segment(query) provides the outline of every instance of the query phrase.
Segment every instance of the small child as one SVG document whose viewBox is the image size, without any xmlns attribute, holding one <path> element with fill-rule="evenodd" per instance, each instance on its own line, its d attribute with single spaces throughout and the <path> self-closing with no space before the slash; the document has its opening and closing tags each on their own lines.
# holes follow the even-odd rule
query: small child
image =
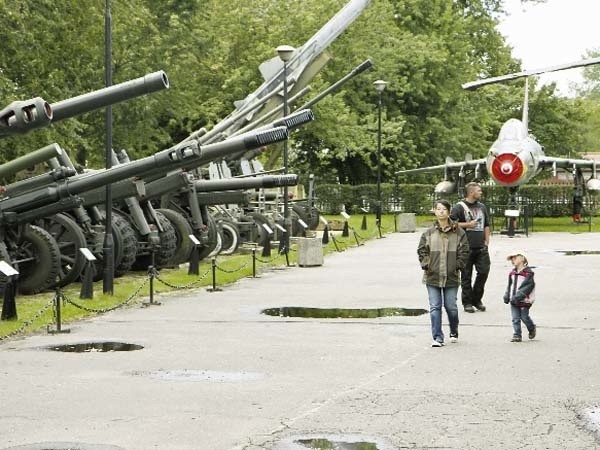
<svg viewBox="0 0 600 450">
<path fill-rule="evenodd" d="M 521 251 L 516 251 L 507 256 L 507 260 L 511 261 L 514 267 L 509 274 L 508 279 L 508 285 L 503 299 L 505 304 L 511 303 L 511 310 L 513 329 L 513 336 L 510 342 L 522 342 L 521 321 L 526 325 L 529 339 L 534 339 L 536 335 L 536 326 L 529 314 L 529 311 L 535 299 L 535 288 L 534 273 L 528 265 L 528 261 L 525 252 Z"/>
</svg>

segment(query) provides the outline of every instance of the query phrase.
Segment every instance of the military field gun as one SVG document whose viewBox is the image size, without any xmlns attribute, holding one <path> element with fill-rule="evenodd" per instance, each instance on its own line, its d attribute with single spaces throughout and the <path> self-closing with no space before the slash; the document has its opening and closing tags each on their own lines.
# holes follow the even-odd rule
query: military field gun
<svg viewBox="0 0 600 450">
<path fill-rule="evenodd" d="M 73 176 L 46 184 L 33 183 L 35 187 L 30 189 L 21 185 L 16 186 L 7 185 L 5 194 L 0 200 L 0 249 L 4 260 L 17 266 L 20 273 L 19 289 L 21 293 L 33 293 L 52 287 L 58 279 L 72 277 L 77 265 L 76 259 L 80 257 L 78 249 L 66 258 L 50 234 L 39 227 L 30 224 L 43 219 L 56 218 L 58 214 L 76 210 L 82 205 L 85 193 L 125 179 L 160 174 L 190 166 L 207 163 L 212 159 L 229 153 L 261 146 L 287 139 L 288 131 L 286 127 L 276 127 L 270 130 L 250 133 L 215 144 L 200 146 L 196 141 L 189 141 L 182 145 L 177 145 L 150 156 L 105 170 Z M 55 220 L 52 228 L 57 234 L 64 233 L 65 220 Z"/>
<path fill-rule="evenodd" d="M 47 126 L 52 123 L 79 115 L 143 95 L 165 89 L 169 87 L 168 77 L 164 71 L 158 71 L 139 78 L 104 88 L 51 104 L 39 97 L 24 101 L 15 101 L 0 111 L 0 137 L 26 133 L 37 128 Z"/>
</svg>

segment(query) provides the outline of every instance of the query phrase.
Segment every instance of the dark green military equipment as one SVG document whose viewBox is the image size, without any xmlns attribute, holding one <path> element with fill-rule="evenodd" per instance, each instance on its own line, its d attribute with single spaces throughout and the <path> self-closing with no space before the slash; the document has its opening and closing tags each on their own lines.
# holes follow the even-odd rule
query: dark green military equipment
<svg viewBox="0 0 600 450">
<path fill-rule="evenodd" d="M 92 196 L 110 183 L 116 183 L 132 177 L 140 178 L 151 174 L 164 173 L 188 166 L 203 164 L 211 160 L 215 155 L 222 156 L 230 153 L 278 142 L 288 137 L 287 127 L 277 127 L 269 130 L 252 133 L 215 144 L 199 147 L 197 142 L 191 141 L 157 153 L 151 156 L 103 170 L 91 173 L 86 173 L 33 188 L 29 190 L 17 189 L 18 195 L 0 197 L 0 230 L 5 259 L 17 265 L 20 272 L 19 290 L 23 293 L 31 293 L 46 289 L 54 284 L 57 278 L 72 279 L 81 258 L 80 252 L 74 246 L 68 258 L 62 258 L 57 246 L 40 227 L 28 224 L 51 217 L 54 221 L 44 222 L 47 227 L 53 229 L 55 234 L 60 234 L 64 227 L 71 226 L 68 222 L 70 217 L 59 214 L 75 210 L 72 221 L 76 221 L 78 208 L 83 202 L 82 196 L 89 192 Z M 32 249 L 26 258 L 20 258 L 20 252 L 24 248 Z M 23 239 L 35 241 L 34 245 L 22 246 Z M 36 239 L 30 230 L 35 234 L 40 230 L 45 237 Z M 119 198 L 120 193 L 116 189 L 112 191 L 115 199 Z M 9 185 L 6 192 L 15 192 L 14 188 Z M 25 236 L 21 230 L 29 230 Z M 95 204 L 103 203 L 104 199 Z"/>
<path fill-rule="evenodd" d="M 24 101 L 16 101 L 0 111 L 0 137 L 26 133 L 34 129 L 46 126 L 53 122 L 66 119 L 110 105 L 146 94 L 158 91 L 169 87 L 169 82 L 165 71 L 158 71 L 139 78 L 111 86 L 95 91 L 51 104 L 39 97 Z"/>
</svg>

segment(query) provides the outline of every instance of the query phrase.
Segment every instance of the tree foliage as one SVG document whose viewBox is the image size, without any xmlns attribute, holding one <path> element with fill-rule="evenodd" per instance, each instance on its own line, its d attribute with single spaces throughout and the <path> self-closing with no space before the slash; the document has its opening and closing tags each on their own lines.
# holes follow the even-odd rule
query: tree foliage
<svg viewBox="0 0 600 450">
<path fill-rule="evenodd" d="M 447 155 L 460 160 L 467 154 L 483 157 L 505 119 L 520 115 L 523 96 L 522 80 L 468 92 L 460 87 L 467 81 L 519 71 L 519 65 L 495 27 L 502 12 L 502 0 L 373 0 L 366 11 L 328 49 L 331 60 L 311 83 L 313 95 L 338 80 L 368 57 L 374 62 L 375 68 L 353 79 L 313 107 L 317 120 L 292 135 L 290 169 L 302 175 L 313 173 L 322 180 L 358 184 L 375 182 L 377 169 L 378 94 L 372 83 L 379 78 L 389 82 L 382 96 L 382 134 L 381 161 L 383 181 L 392 182 L 395 170 L 443 162 Z M 345 0 L 169 0 L 111 1 L 113 83 L 119 83 L 161 69 L 167 72 L 172 88 L 113 106 L 113 147 L 126 149 L 136 158 L 167 148 L 201 127 L 209 128 L 232 111 L 234 101 L 243 99 L 263 83 L 257 66 L 275 55 L 275 48 L 283 43 L 299 47 L 345 4 Z M 0 57 L 0 106 L 39 95 L 51 103 L 104 87 L 105 1 L 0 0 L 0 37 L 4 45 Z M 530 128 L 550 154 L 563 155 L 584 151 L 589 143 L 590 118 L 599 121 L 599 111 L 588 102 L 556 97 L 551 86 L 532 94 Z M 104 114 L 98 110 L 25 135 L 0 139 L 0 160 L 5 161 L 53 142 L 57 142 L 81 163 L 96 168 L 104 165 Z"/>
</svg>

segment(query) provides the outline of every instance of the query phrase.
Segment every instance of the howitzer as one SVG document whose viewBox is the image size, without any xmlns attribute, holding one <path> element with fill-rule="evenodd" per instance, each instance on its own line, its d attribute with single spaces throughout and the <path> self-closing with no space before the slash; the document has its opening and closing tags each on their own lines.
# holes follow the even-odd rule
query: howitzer
<svg viewBox="0 0 600 450">
<path fill-rule="evenodd" d="M 159 152 L 154 155 L 94 173 L 80 175 L 26 192 L 13 197 L 0 198 L 0 232 L 4 233 L 2 237 L 10 261 L 19 265 L 19 259 L 11 256 L 17 255 L 21 240 L 18 239 L 21 226 L 52 215 L 68 211 L 78 207 L 82 201 L 80 196 L 87 192 L 102 188 L 110 183 L 116 183 L 127 178 L 144 176 L 159 171 L 163 173 L 190 165 L 207 163 L 216 154 L 222 156 L 228 153 L 265 145 L 287 139 L 288 133 L 286 127 L 278 127 L 264 132 L 252 133 L 216 144 L 201 147 L 195 142 L 189 142 Z M 23 293 L 37 292 L 53 285 L 60 273 L 70 269 L 60 266 L 61 261 L 56 262 L 52 255 L 46 256 L 44 261 L 35 263 L 35 259 L 31 254 L 28 258 L 29 265 L 23 263 L 19 268 L 21 274 L 19 288 Z M 44 242 L 37 246 L 42 255 Z M 24 227 L 30 229 L 35 227 Z"/>
<path fill-rule="evenodd" d="M 168 88 L 169 82 L 166 73 L 162 70 L 138 78 L 51 104 L 39 97 L 24 101 L 16 101 L 0 111 L 0 137 L 26 133 L 34 129 L 46 126 L 53 122 L 69 118 L 129 99 Z"/>
</svg>

